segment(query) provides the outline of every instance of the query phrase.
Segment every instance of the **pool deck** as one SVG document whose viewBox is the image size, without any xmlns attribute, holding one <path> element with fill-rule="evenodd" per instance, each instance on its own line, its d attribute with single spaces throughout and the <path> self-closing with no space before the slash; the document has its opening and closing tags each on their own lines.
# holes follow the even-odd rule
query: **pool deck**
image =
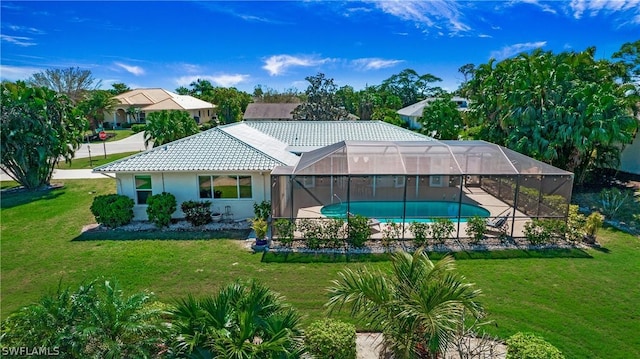
<svg viewBox="0 0 640 359">
<path fill-rule="evenodd" d="M 478 206 L 482 207 L 490 212 L 490 217 L 495 217 L 512 208 L 490 194 L 479 188 L 465 188 L 465 196 L 472 201 L 477 202 Z M 531 220 L 529 217 L 516 209 L 515 214 L 516 218 L 510 217 L 508 221 L 509 229 L 508 234 L 511 235 L 511 229 L 513 226 L 513 237 L 524 237 L 523 231 L 525 223 Z M 328 218 L 321 213 L 322 206 L 300 208 L 297 214 L 297 218 Z M 467 237 L 466 232 L 466 222 L 460 222 L 454 221 L 455 229 L 453 237 Z M 405 222 L 406 228 L 404 238 L 413 238 L 412 234 L 408 229 L 409 222 Z M 372 234 L 371 239 L 382 239 L 382 232 Z M 488 230 L 486 236 L 498 236 L 498 231 Z M 384 218 L 376 218 L 382 222 L 381 227 L 384 228 Z M 460 235 L 458 236 L 458 230 Z"/>
</svg>

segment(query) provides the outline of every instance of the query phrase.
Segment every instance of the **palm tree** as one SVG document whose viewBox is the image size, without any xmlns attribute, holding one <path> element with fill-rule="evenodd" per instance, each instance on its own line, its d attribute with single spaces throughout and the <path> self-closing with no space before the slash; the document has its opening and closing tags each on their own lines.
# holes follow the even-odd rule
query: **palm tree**
<svg viewBox="0 0 640 359">
<path fill-rule="evenodd" d="M 104 121 L 104 112 L 113 112 L 113 109 L 118 105 L 118 101 L 113 96 L 111 92 L 103 90 L 93 90 L 78 104 L 78 107 L 87 117 L 90 121 L 90 126 L 92 131 L 101 126 Z"/>
<path fill-rule="evenodd" d="M 236 281 L 221 289 L 217 295 L 199 300 L 191 296 L 178 302 L 173 313 L 173 325 L 176 330 L 174 345 L 177 356 L 239 359 L 244 358 L 298 358 L 302 353 L 300 317 L 296 311 L 283 303 L 283 298 L 266 287 L 254 281 L 247 283 Z"/>
<path fill-rule="evenodd" d="M 153 112 L 148 115 L 146 119 L 145 134 L 145 147 L 152 141 L 154 147 L 186 137 L 200 132 L 195 121 L 186 111 L 172 110 L 163 110 L 158 112 Z"/>
<path fill-rule="evenodd" d="M 93 281 L 88 284 L 82 285 L 75 291 L 59 288 L 56 294 L 43 297 L 40 302 L 22 308 L 17 312 L 9 316 L 2 324 L 2 335 L 3 345 L 15 347 L 57 347 L 59 352 L 70 358 L 98 357 L 102 358 L 149 357 L 157 353 L 159 347 L 166 333 L 166 326 L 162 323 L 160 310 L 149 306 L 152 296 L 146 293 L 138 293 L 125 298 L 117 284 L 107 281 L 101 282 Z"/>
<path fill-rule="evenodd" d="M 352 316 L 358 316 L 378 327 L 384 328 L 384 349 L 393 353 L 396 358 L 435 358 L 449 345 L 455 334 L 463 313 L 468 312 L 479 318 L 483 311 L 482 307 L 476 300 L 481 292 L 470 283 L 466 283 L 464 277 L 456 274 L 453 257 L 447 256 L 434 264 L 421 249 L 412 254 L 398 251 L 392 255 L 392 271 L 390 275 L 377 271 L 373 272 L 366 267 L 356 271 L 346 269 L 338 274 L 340 279 L 333 281 L 333 286 L 329 288 L 330 298 L 326 305 L 330 312 L 341 309 L 345 304 L 350 305 Z"/>
</svg>

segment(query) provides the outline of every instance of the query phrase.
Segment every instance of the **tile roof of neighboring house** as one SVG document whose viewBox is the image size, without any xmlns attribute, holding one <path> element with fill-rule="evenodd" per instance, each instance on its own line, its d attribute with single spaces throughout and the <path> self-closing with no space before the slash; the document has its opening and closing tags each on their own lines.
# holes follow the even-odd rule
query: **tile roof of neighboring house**
<svg viewBox="0 0 640 359">
<path fill-rule="evenodd" d="M 244 120 L 293 120 L 293 115 L 292 113 L 295 108 L 301 104 L 297 103 L 250 103 L 245 110 L 243 117 Z"/>
<path fill-rule="evenodd" d="M 145 110 L 188 110 L 210 108 L 214 108 L 214 104 L 186 95 L 181 95 L 159 88 L 152 88 L 148 89 L 137 89 L 123 93 L 114 97 L 122 105 L 135 106 L 140 107 Z"/>
<path fill-rule="evenodd" d="M 304 152 L 345 140 L 358 141 L 430 141 L 432 138 L 380 121 L 247 121 L 217 127 L 207 131 L 96 168 L 95 172 L 221 171 L 252 170 L 257 171 L 270 170 L 277 166 L 294 166 L 300 158 L 290 152 Z"/>
<path fill-rule="evenodd" d="M 343 140 L 360 141 L 417 141 L 432 140 L 430 137 L 380 121 L 259 121 L 253 122 L 249 120 L 246 124 L 287 144 L 292 152 L 305 152 L 329 145 Z"/>
<path fill-rule="evenodd" d="M 431 102 L 437 100 L 437 98 L 431 97 L 416 103 L 408 106 L 397 111 L 399 115 L 411 117 L 422 117 L 424 108 Z M 468 103 L 470 101 L 464 98 L 458 97 L 453 97 L 451 100 L 455 102 L 464 102 Z M 459 108 L 459 110 L 463 110 L 466 108 Z"/>
<path fill-rule="evenodd" d="M 291 165 L 286 156 L 281 156 L 285 159 L 271 157 L 277 151 L 267 149 L 265 152 L 246 143 L 217 127 L 186 138 L 169 143 L 135 155 L 95 168 L 93 172 L 163 172 L 196 171 L 269 171 L 279 165 Z M 283 143 L 281 147 L 286 147 Z"/>
</svg>

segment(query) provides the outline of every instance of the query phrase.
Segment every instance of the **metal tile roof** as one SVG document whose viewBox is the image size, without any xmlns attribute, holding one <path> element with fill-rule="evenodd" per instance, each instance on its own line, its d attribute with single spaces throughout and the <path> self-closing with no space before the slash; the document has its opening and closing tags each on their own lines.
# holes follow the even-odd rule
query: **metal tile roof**
<svg viewBox="0 0 640 359">
<path fill-rule="evenodd" d="M 380 121 L 254 121 L 247 121 L 246 124 L 287 144 L 293 152 L 305 152 L 342 141 L 418 141 L 433 140 L 430 137 Z"/>
<path fill-rule="evenodd" d="M 227 133 L 219 128 L 209 130 L 117 161 L 95 168 L 93 172 L 165 172 L 188 171 L 269 171 L 276 166 L 289 164 L 275 158 Z"/>
<path fill-rule="evenodd" d="M 295 166 L 300 158 L 290 152 L 294 149 L 304 152 L 343 141 L 431 141 L 431 138 L 381 121 L 247 121 L 217 127 L 213 129 L 95 168 L 93 172 L 161 172 L 184 171 L 269 171 L 278 166 Z"/>
</svg>

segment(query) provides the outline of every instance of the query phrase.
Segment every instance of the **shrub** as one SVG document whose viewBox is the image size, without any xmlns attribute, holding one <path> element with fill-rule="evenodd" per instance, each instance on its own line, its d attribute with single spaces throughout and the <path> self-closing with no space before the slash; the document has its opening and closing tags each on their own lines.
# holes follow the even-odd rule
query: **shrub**
<svg viewBox="0 0 640 359">
<path fill-rule="evenodd" d="M 478 216 L 474 216 L 469 218 L 467 222 L 466 233 L 472 239 L 472 243 L 476 244 L 480 242 L 484 238 L 486 231 L 487 221 L 482 217 Z"/>
<path fill-rule="evenodd" d="M 298 227 L 302 234 L 308 248 L 313 249 L 318 249 L 322 247 L 337 248 L 344 244 L 344 220 L 340 219 L 314 220 L 305 219 L 301 221 Z"/>
<path fill-rule="evenodd" d="M 526 333 L 518 332 L 507 339 L 506 343 L 507 345 L 507 359 L 564 359 L 564 357 L 560 351 L 542 338 L 531 333 Z"/>
<path fill-rule="evenodd" d="M 271 203 L 268 201 L 264 200 L 260 203 L 255 203 L 253 204 L 254 212 L 256 218 L 261 218 L 266 221 L 268 221 L 268 219 L 271 213 Z"/>
<path fill-rule="evenodd" d="M 570 205 L 569 208 L 567 223 L 567 227 L 566 240 L 573 242 L 578 242 L 582 241 L 585 229 L 586 217 L 577 210 L 579 209 L 578 205 Z"/>
<path fill-rule="evenodd" d="M 356 331 L 354 325 L 330 319 L 324 319 L 310 324 L 306 331 L 304 340 L 307 352 L 316 358 L 341 359 L 356 359 Z"/>
<path fill-rule="evenodd" d="M 251 220 L 253 230 L 254 230 L 256 236 L 256 240 L 262 240 L 266 237 L 268 229 L 268 223 L 263 218 L 257 217 Z"/>
<path fill-rule="evenodd" d="M 345 242 L 345 234 L 344 225 L 345 223 L 343 219 L 329 219 L 323 221 L 322 226 L 321 237 L 324 241 L 326 246 L 332 248 L 337 248 L 343 246 Z"/>
<path fill-rule="evenodd" d="M 134 201 L 127 196 L 114 194 L 95 196 L 90 209 L 95 218 L 97 223 L 113 228 L 121 226 L 130 223 L 134 215 L 133 211 Z"/>
<path fill-rule="evenodd" d="M 317 249 L 321 248 L 322 228 L 322 224 L 315 220 L 306 219 L 302 219 L 298 227 L 301 232 L 306 245 L 310 249 Z"/>
<path fill-rule="evenodd" d="M 587 218 L 584 226 L 586 235 L 593 239 L 595 239 L 598 231 L 603 225 L 604 218 L 601 214 L 597 212 L 592 212 Z"/>
<path fill-rule="evenodd" d="M 138 133 L 144 131 L 145 129 L 145 125 L 143 124 L 134 124 L 131 126 L 131 130 L 135 133 Z"/>
<path fill-rule="evenodd" d="M 186 201 L 181 204 L 181 209 L 184 214 L 187 221 L 194 226 L 198 226 L 210 223 L 212 220 L 210 207 L 211 203 L 210 201 L 194 201 Z"/>
<path fill-rule="evenodd" d="M 131 128 L 133 124 L 126 122 L 125 122 L 121 124 L 121 128 L 126 129 L 127 129 Z"/>
<path fill-rule="evenodd" d="M 423 246 L 427 243 L 427 239 L 430 232 L 428 223 L 420 222 L 412 222 L 410 225 L 410 230 L 413 234 L 414 238 L 414 242 L 416 246 Z"/>
<path fill-rule="evenodd" d="M 605 189 L 600 192 L 600 201 L 602 208 L 603 214 L 611 219 L 617 219 L 619 214 L 620 210 L 623 209 L 632 198 L 633 196 L 631 191 L 622 191 L 619 189 L 614 187 Z"/>
<path fill-rule="evenodd" d="M 281 218 L 276 220 L 274 224 L 274 228 L 278 234 L 278 239 L 282 245 L 287 247 L 291 245 L 294 239 L 294 234 L 296 227 L 295 223 L 287 219 Z"/>
<path fill-rule="evenodd" d="M 447 218 L 435 218 L 431 226 L 431 230 L 433 238 L 436 243 L 444 243 L 445 239 L 450 238 L 455 229 L 453 222 Z"/>
<path fill-rule="evenodd" d="M 215 122 L 211 121 L 207 121 L 209 122 L 202 123 L 199 127 L 199 128 L 201 131 L 205 131 L 210 129 L 216 126 Z"/>
<path fill-rule="evenodd" d="M 146 211 L 148 215 L 149 221 L 151 221 L 158 227 L 168 226 L 170 224 L 172 215 L 176 210 L 177 203 L 174 195 L 166 192 L 161 192 L 163 193 L 150 196 L 147 201 L 148 206 Z"/>
<path fill-rule="evenodd" d="M 386 248 L 392 243 L 390 242 L 396 241 L 401 238 L 402 232 L 402 225 L 393 221 L 394 220 L 389 220 L 384 226 L 382 230 L 382 245 Z"/>
<path fill-rule="evenodd" d="M 363 247 L 365 243 L 371 235 L 371 229 L 368 222 L 368 218 L 360 215 L 354 215 L 349 218 L 348 225 L 348 241 L 351 246 L 358 248 Z"/>
<path fill-rule="evenodd" d="M 530 222 L 527 222 L 524 227 L 524 234 L 528 241 L 533 245 L 537 245 L 549 243 L 565 238 L 565 235 L 568 231 L 566 223 L 562 220 L 548 219 L 534 219 Z"/>
</svg>

